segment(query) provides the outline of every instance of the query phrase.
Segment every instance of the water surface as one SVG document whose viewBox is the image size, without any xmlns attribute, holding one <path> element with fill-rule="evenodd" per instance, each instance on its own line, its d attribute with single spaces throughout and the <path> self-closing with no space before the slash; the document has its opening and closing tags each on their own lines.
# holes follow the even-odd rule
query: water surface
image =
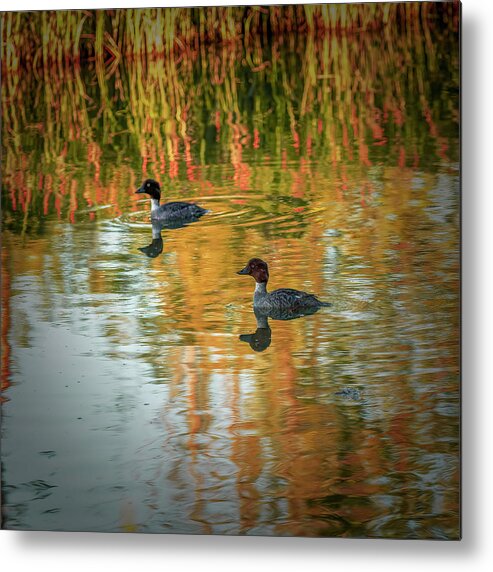
<svg viewBox="0 0 493 572">
<path fill-rule="evenodd" d="M 301 38 L 257 46 L 207 47 L 186 56 L 124 58 L 104 77 L 94 60 L 10 83 L 3 93 L 2 378 L 2 466 L 4 527 L 32 529 L 452 539 L 459 535 L 459 230 L 458 49 L 455 24 L 425 23 L 410 35 L 393 31 Z M 250 345 L 258 324 L 252 309 L 253 279 L 235 274 L 254 255 L 269 262 L 271 288 L 292 287 L 314 292 L 333 305 L 312 315 L 288 321 L 270 319 Z M 199 221 L 183 228 L 161 230 L 162 244 L 153 243 L 148 201 L 133 193 L 147 175 L 160 180 L 168 199 L 194 200 L 211 211 Z"/>
</svg>

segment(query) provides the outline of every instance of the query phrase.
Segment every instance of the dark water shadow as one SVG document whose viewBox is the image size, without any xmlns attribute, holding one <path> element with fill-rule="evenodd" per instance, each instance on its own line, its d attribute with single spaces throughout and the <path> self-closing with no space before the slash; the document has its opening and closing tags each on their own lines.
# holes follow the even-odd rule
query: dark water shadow
<svg viewBox="0 0 493 572">
<path fill-rule="evenodd" d="M 480 406 L 480 394 L 478 384 L 481 373 L 478 366 L 480 359 L 479 351 L 480 347 L 478 329 L 481 313 L 480 303 L 481 265 L 480 257 L 482 240 L 482 234 L 479 222 L 481 209 L 479 192 L 480 182 L 477 175 L 480 171 L 480 154 L 476 134 L 481 130 L 482 120 L 477 98 L 484 86 L 480 85 L 480 78 L 484 72 L 480 67 L 485 57 L 481 57 L 479 40 L 481 32 L 477 14 L 475 18 L 464 14 L 462 24 L 462 85 L 461 108 L 462 121 L 461 130 L 461 239 L 461 304 L 462 308 L 461 323 L 461 461 L 462 470 L 461 505 L 463 539 L 461 543 L 463 550 L 471 553 L 477 551 L 479 547 L 478 538 L 480 474 L 478 463 L 480 456 L 479 448 L 481 429 L 478 413 Z"/>
</svg>

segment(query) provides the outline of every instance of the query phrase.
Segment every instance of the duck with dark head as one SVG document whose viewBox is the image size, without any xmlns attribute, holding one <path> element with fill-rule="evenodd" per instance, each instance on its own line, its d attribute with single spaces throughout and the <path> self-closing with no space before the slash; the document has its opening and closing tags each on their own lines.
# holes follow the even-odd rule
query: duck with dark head
<svg viewBox="0 0 493 572">
<path fill-rule="evenodd" d="M 332 305 L 318 299 L 315 295 L 306 292 L 288 288 L 283 288 L 275 290 L 269 293 L 267 290 L 267 285 L 269 278 L 268 266 L 266 262 L 258 258 L 252 258 L 243 269 L 236 273 L 240 275 L 249 275 L 253 277 L 256 283 L 253 302 L 254 308 L 267 312 L 289 309 L 296 311 L 318 308 Z"/>
<path fill-rule="evenodd" d="M 159 183 L 152 179 L 146 179 L 141 186 L 136 192 L 136 194 L 145 194 L 149 195 L 151 202 L 151 220 L 167 222 L 180 222 L 184 224 L 195 221 L 209 211 L 193 203 L 178 201 L 166 203 L 162 205 L 160 204 L 161 196 L 161 189 Z"/>
</svg>

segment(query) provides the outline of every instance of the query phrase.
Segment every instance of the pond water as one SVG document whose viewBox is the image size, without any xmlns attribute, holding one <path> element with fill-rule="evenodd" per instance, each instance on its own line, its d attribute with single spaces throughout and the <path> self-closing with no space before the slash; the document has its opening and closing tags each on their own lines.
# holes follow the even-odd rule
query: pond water
<svg viewBox="0 0 493 572">
<path fill-rule="evenodd" d="M 3 91 L 2 378 L 2 467 L 4 528 L 28 529 L 453 539 L 459 536 L 459 234 L 458 43 L 453 30 L 429 26 L 412 36 L 370 34 L 355 38 L 275 43 L 249 53 L 247 47 L 208 48 L 187 58 L 123 59 L 105 77 L 91 60 L 76 70 L 61 68 L 39 78 L 29 74 Z M 258 324 L 252 308 L 254 280 L 236 274 L 254 255 L 269 262 L 270 288 L 289 287 L 313 292 L 333 305 L 306 317 Z M 193 200 L 211 211 L 194 224 L 152 235 L 148 200 L 134 194 L 145 176 L 160 180 L 166 200 Z M 309 54 L 318 61 L 313 79 Z"/>
</svg>

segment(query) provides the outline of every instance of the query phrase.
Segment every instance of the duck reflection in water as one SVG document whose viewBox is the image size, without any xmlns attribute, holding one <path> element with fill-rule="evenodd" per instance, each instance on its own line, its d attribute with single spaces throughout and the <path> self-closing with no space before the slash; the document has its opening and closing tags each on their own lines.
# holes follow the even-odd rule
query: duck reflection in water
<svg viewBox="0 0 493 572">
<path fill-rule="evenodd" d="M 138 247 L 138 249 L 149 257 L 154 258 L 163 252 L 163 240 L 161 235 L 162 229 L 176 229 L 184 227 L 199 219 L 194 219 L 183 219 L 167 220 L 165 221 L 152 219 L 151 226 L 152 224 L 152 241 L 149 245 L 142 247 Z"/>
<path fill-rule="evenodd" d="M 251 334 L 243 334 L 239 336 L 240 341 L 248 343 L 253 350 L 257 352 L 262 352 L 270 346 L 271 342 L 271 329 L 268 323 L 268 315 L 256 310 L 254 310 L 257 323 L 257 328 L 255 332 Z"/>
<path fill-rule="evenodd" d="M 251 334 L 243 334 L 239 336 L 240 341 L 248 343 L 253 350 L 257 352 L 265 351 L 271 345 L 271 329 L 268 322 L 269 318 L 276 320 L 291 320 L 316 313 L 320 307 L 312 307 L 301 310 L 289 309 L 274 309 L 269 312 L 265 312 L 256 308 L 254 310 L 254 314 L 256 318 L 257 328 L 255 332 Z"/>
<path fill-rule="evenodd" d="M 150 258 L 155 258 L 161 254 L 163 250 L 163 239 L 161 235 L 161 231 L 165 226 L 162 222 L 152 221 L 152 241 L 149 245 L 142 247 L 137 248 Z"/>
</svg>

